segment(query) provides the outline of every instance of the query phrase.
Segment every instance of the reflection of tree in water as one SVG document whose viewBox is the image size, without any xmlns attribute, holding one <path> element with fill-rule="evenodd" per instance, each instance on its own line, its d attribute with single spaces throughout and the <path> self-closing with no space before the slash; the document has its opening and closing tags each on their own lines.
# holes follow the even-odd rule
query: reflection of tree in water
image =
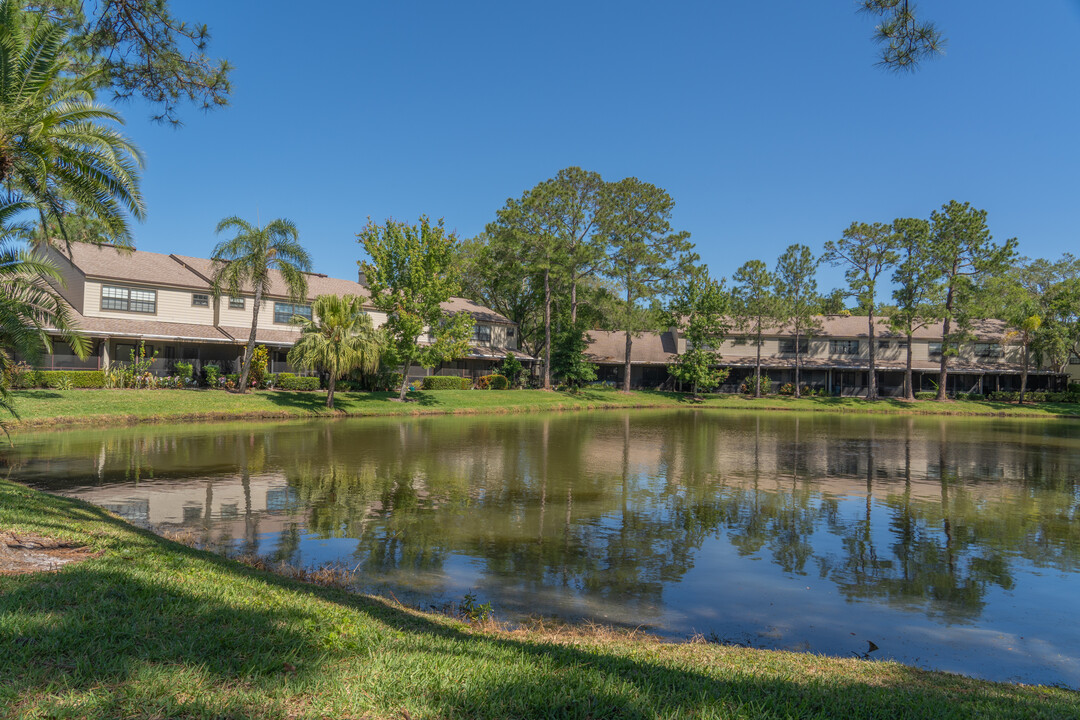
<svg viewBox="0 0 1080 720">
<path fill-rule="evenodd" d="M 451 554 L 470 557 L 488 578 L 510 583 L 527 594 L 563 588 L 598 599 L 655 605 L 665 585 L 682 580 L 705 541 L 721 535 L 742 555 L 765 557 L 785 573 L 802 574 L 815 567 L 850 599 L 874 599 L 960 621 L 979 615 L 989 588 L 1013 588 L 1018 560 L 1073 573 L 1080 564 L 1080 461 L 1070 427 L 1058 424 L 715 414 L 691 412 L 682 414 L 574 415 L 534 418 L 437 418 L 428 420 L 298 424 L 206 429 L 144 428 L 106 433 L 65 434 L 31 448 L 19 459 L 21 467 L 95 486 L 147 478 L 205 478 L 201 514 L 191 523 L 208 537 L 215 531 L 214 493 L 224 483 L 237 482 L 243 490 L 235 548 L 258 553 L 267 515 L 288 518 L 276 543 L 275 559 L 299 559 L 302 534 L 357 540 L 351 561 L 373 576 L 403 572 L 443 572 Z M 284 473 L 289 491 L 282 507 L 252 507 L 252 478 Z"/>
<path fill-rule="evenodd" d="M 876 471 L 871 438 L 863 455 L 866 460 L 866 515 L 861 518 L 836 517 L 829 529 L 842 539 L 844 553 L 819 557 L 820 573 L 833 581 L 848 599 L 876 599 L 915 609 L 955 622 L 974 619 L 981 613 L 989 587 L 1011 590 L 1016 586 L 1009 560 L 1018 555 L 1039 563 L 1054 562 L 1044 551 L 1052 547 L 1069 555 L 1068 565 L 1075 568 L 1080 534 L 1058 519 L 1076 514 L 1076 502 L 1061 493 L 1034 492 L 1013 485 L 1006 497 L 994 499 L 960 478 L 943 429 L 938 440 L 937 478 L 940 491 L 940 500 L 912 499 L 912 438 L 910 430 L 903 441 L 904 457 L 899 469 L 903 478 L 903 489 L 896 493 L 891 486 L 880 501 L 888 510 L 887 544 L 880 555 L 870 521 Z M 1033 537 L 1055 542 L 1038 542 L 1039 551 L 1031 554 Z M 982 463 L 994 464 L 994 458 L 983 457 Z M 1032 503 L 1043 506 L 1033 513 Z M 928 442 L 930 438 L 918 438 L 917 442 Z"/>
</svg>

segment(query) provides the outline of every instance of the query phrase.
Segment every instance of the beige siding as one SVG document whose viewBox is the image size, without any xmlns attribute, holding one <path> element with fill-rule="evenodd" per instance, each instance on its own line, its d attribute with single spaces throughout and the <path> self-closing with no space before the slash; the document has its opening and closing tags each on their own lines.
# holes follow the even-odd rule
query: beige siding
<svg viewBox="0 0 1080 720">
<path fill-rule="evenodd" d="M 808 343 L 808 351 L 803 357 L 807 359 L 826 361 L 868 362 L 870 343 L 868 338 L 811 338 Z M 1023 359 L 1022 347 L 1015 343 L 999 343 L 1003 353 L 1002 358 L 976 356 L 976 342 L 965 342 L 960 347 L 956 359 L 966 364 L 976 364 L 991 370 L 996 366 L 1021 363 Z M 719 349 L 722 358 L 730 360 L 756 357 L 756 346 L 750 337 L 743 343 L 737 343 L 735 338 L 743 336 L 729 336 Z M 902 340 L 895 338 L 875 338 L 875 343 L 888 342 L 888 347 L 878 346 L 875 358 L 879 362 L 906 363 L 906 348 Z M 912 343 L 912 361 L 914 366 L 936 365 L 939 361 L 938 356 L 930 357 L 929 346 L 937 340 L 915 339 Z M 762 339 L 761 358 L 793 359 L 793 354 L 780 354 L 780 338 L 766 337 Z M 859 340 L 859 350 L 857 354 L 831 353 L 831 340 Z M 1080 377 L 1080 366 L 1071 366 L 1070 371 Z M 684 341 L 679 339 L 680 349 L 685 349 Z"/>
<path fill-rule="evenodd" d="M 85 279 L 81 272 L 75 268 L 67 257 L 53 248 L 48 248 L 47 253 L 48 257 L 55 263 L 63 280 L 62 285 L 51 281 L 50 282 L 67 302 L 79 313 L 83 314 L 85 303 Z"/>
<path fill-rule="evenodd" d="M 193 291 L 116 282 L 108 282 L 89 280 L 85 284 L 85 307 L 83 314 L 88 317 L 103 317 L 142 320 L 151 319 L 160 322 L 179 323 L 203 325 L 213 325 L 212 298 L 210 307 L 196 307 L 191 304 Z M 101 297 L 103 285 L 144 290 L 155 290 L 157 295 L 156 314 L 106 310 L 101 310 Z"/>
</svg>

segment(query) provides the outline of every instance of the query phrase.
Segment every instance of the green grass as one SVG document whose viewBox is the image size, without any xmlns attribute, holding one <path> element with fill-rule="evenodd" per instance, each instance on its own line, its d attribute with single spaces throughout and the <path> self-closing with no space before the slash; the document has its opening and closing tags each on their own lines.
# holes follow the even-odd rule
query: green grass
<svg viewBox="0 0 1080 720">
<path fill-rule="evenodd" d="M 775 410 L 845 412 L 868 412 L 884 414 L 920 414 L 1067 417 L 1080 416 L 1080 405 L 1056 403 L 1018 405 L 1000 402 L 965 401 L 938 403 L 933 401 L 907 402 L 896 400 L 867 401 L 855 398 L 796 398 L 775 396 L 758 399 L 729 395 L 713 395 L 698 404 L 682 394 L 644 391 L 625 393 L 608 390 L 587 390 L 577 394 L 531 390 L 501 391 L 446 391 L 413 392 L 413 401 L 403 404 L 394 401 L 393 393 L 339 393 L 336 397 L 336 415 L 390 416 L 447 413 L 525 412 L 556 410 L 616 408 L 665 408 L 686 407 L 740 410 Z M 324 392 L 257 392 L 241 395 L 217 391 L 163 390 L 24 390 L 11 393 L 21 419 L 11 424 L 16 427 L 113 424 L 200 419 L 281 418 L 327 415 Z"/>
<path fill-rule="evenodd" d="M 531 717 L 618 718 L 1080 718 L 1080 694 L 1064 689 L 991 683 L 888 663 L 690 643 L 668 643 L 611 632 L 523 631 L 472 628 L 453 619 L 411 611 L 381 600 L 297 582 L 180 545 L 137 529 L 95 507 L 0 481 L 0 527 L 89 544 L 100 555 L 49 574 L 0 577 L 0 718 L 508 718 Z"/>
</svg>

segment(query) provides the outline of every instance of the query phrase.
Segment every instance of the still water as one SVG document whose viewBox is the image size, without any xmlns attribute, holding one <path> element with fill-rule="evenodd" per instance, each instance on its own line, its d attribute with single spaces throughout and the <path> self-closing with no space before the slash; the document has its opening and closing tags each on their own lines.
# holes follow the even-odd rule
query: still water
<svg viewBox="0 0 1080 720">
<path fill-rule="evenodd" d="M 1080 424 L 1070 422 L 672 411 L 493 417 L 448 417 L 137 428 L 21 435 L 9 457 L 12 478 L 43 489 L 91 501 L 139 524 L 193 531 L 207 546 L 305 565 L 339 564 L 355 571 L 356 587 L 427 607 L 475 595 L 505 621 L 528 614 L 592 620 L 680 637 L 692 635 L 755 646 L 852 655 L 886 658 L 995 679 L 1080 685 Z"/>
</svg>

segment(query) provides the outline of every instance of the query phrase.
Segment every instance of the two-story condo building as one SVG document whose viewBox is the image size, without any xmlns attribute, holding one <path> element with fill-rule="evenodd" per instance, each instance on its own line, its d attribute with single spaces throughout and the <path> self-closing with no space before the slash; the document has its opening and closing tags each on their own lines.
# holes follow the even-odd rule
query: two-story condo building
<svg viewBox="0 0 1080 720">
<path fill-rule="evenodd" d="M 160 374 L 169 372 L 177 361 L 193 362 L 198 368 L 210 362 L 219 364 L 225 372 L 237 372 L 250 332 L 253 309 L 253 293 L 215 299 L 212 289 L 213 261 L 203 258 L 115 248 L 74 243 L 69 250 L 48 249 L 48 255 L 59 268 L 66 283 L 55 288 L 71 308 L 75 323 L 93 343 L 93 354 L 81 361 L 66 344 L 56 341 L 51 355 L 44 358 L 43 366 L 54 369 L 103 369 L 113 362 L 130 360 L 132 351 L 144 343 L 148 356 L 158 352 L 151 369 Z M 357 282 L 314 273 L 308 275 L 308 297 L 301 303 L 292 302 L 280 274 L 273 270 L 270 294 L 263 298 L 258 320 L 257 342 L 269 348 L 272 372 L 286 371 L 285 355 L 298 338 L 301 329 L 291 321 L 294 316 L 311 317 L 311 301 L 320 294 L 335 294 L 371 298 L 367 287 Z M 469 313 L 476 321 L 468 355 L 429 371 L 418 367 L 410 368 L 410 377 L 432 374 L 450 374 L 474 377 L 489 373 L 512 351 L 527 363 L 533 358 L 518 353 L 516 326 L 504 316 L 463 298 L 453 298 L 443 306 L 450 313 Z M 386 321 L 385 314 L 368 308 L 376 328 Z"/>
<path fill-rule="evenodd" d="M 822 329 L 812 337 L 800 337 L 800 384 L 839 395 L 859 396 L 867 394 L 870 342 L 866 317 L 830 315 L 817 318 Z M 986 393 L 999 390 L 1019 390 L 1023 353 L 1018 337 L 1000 320 L 979 320 L 972 329 L 973 339 L 959 345 L 958 354 L 950 359 L 947 392 Z M 686 341 L 674 328 L 662 333 L 645 333 L 633 339 L 631 358 L 631 386 L 654 388 L 671 383 L 666 369 L 686 348 Z M 883 320 L 875 326 L 875 363 L 879 393 L 884 396 L 902 396 L 908 339 L 891 331 Z M 796 356 L 795 336 L 788 327 L 768 327 L 763 334 L 761 350 L 762 371 L 776 386 L 793 381 Z M 942 349 L 940 323 L 933 323 L 917 330 L 912 339 L 913 384 L 916 391 L 936 389 Z M 721 366 L 731 370 L 721 391 L 736 392 L 742 381 L 754 373 L 757 350 L 755 337 L 735 330 L 720 346 Z M 589 360 L 599 366 L 599 379 L 621 383 L 624 370 L 625 336 L 622 332 L 590 331 Z M 1070 375 L 1030 360 L 1028 389 L 1063 389 Z"/>
</svg>

